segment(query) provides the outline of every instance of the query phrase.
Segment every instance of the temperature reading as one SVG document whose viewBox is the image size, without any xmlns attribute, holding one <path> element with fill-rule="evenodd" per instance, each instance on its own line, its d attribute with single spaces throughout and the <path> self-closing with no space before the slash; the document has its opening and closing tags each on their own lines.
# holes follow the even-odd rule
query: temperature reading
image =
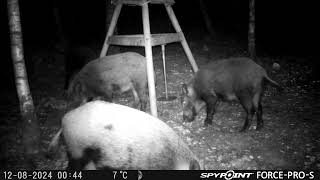
<svg viewBox="0 0 320 180">
<path fill-rule="evenodd" d="M 113 171 L 114 180 L 116 179 L 116 177 L 117 171 Z"/>
<path fill-rule="evenodd" d="M 119 179 L 126 180 L 128 176 L 127 177 L 127 172 L 125 171 L 113 171 L 113 174 L 114 180 Z M 118 177 L 120 178 L 117 178 Z"/>
</svg>

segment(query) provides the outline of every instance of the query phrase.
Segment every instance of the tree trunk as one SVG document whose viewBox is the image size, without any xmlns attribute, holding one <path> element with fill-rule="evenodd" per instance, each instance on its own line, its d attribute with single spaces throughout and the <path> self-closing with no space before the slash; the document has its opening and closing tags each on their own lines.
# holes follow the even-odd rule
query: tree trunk
<svg viewBox="0 0 320 180">
<path fill-rule="evenodd" d="M 63 52 L 65 50 L 67 42 L 63 28 L 60 16 L 59 5 L 57 1 L 58 0 L 53 0 L 52 4 L 53 6 L 53 12 L 54 20 L 56 27 L 56 37 L 55 48 L 56 48 L 60 51 L 58 52 Z"/>
<path fill-rule="evenodd" d="M 27 169 L 32 169 L 36 168 L 35 159 L 39 152 L 39 145 L 40 133 L 36 115 L 34 111 L 34 106 L 33 102 L 29 88 L 27 76 L 24 59 L 22 41 L 22 35 L 21 28 L 19 7 L 18 0 L 7 0 L 8 11 L 9 25 L 10 29 L 11 47 L 11 51 L 14 68 L 15 76 L 16 87 L 19 100 L 20 104 L 20 109 L 22 120 L 23 126 L 22 144 L 23 142 L 24 150 L 25 164 Z"/>
<path fill-rule="evenodd" d="M 249 22 L 248 39 L 248 47 L 249 53 L 251 58 L 254 59 L 256 58 L 255 39 L 255 0 L 249 0 Z"/>
<path fill-rule="evenodd" d="M 199 0 L 200 9 L 205 23 L 207 29 L 212 39 L 213 38 L 215 37 L 215 32 L 211 22 L 210 16 L 208 15 L 205 4 L 204 4 L 203 0 Z"/>
</svg>

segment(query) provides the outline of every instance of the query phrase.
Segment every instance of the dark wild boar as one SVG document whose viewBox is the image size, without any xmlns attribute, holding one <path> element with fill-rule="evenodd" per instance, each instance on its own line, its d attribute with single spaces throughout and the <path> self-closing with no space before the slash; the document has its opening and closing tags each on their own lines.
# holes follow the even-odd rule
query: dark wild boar
<svg viewBox="0 0 320 180">
<path fill-rule="evenodd" d="M 240 131 L 244 131 L 249 128 L 255 112 L 257 116 L 257 130 L 261 129 L 263 126 L 262 112 L 263 113 L 261 102 L 263 91 L 263 83 L 266 81 L 272 84 L 281 90 L 281 86 L 270 78 L 268 76 L 264 68 L 257 64 L 252 60 L 248 58 L 230 58 L 209 63 L 207 66 L 199 70 L 187 84 L 183 84 L 182 92 L 183 120 L 189 122 L 193 121 L 198 113 L 201 109 L 204 101 L 206 105 L 206 109 L 207 115 L 204 124 L 206 126 L 212 123 L 213 116 L 215 112 L 215 105 L 219 99 L 229 101 L 238 99 L 246 112 L 245 123 Z"/>
<path fill-rule="evenodd" d="M 67 113 L 62 119 L 62 127 L 52 140 L 49 146 L 48 151 L 50 155 L 58 149 L 59 141 L 61 134 L 67 149 L 67 153 L 69 161 L 67 170 L 80 170 L 84 169 L 88 170 L 99 169 L 127 169 L 158 170 L 178 170 L 201 169 L 198 159 L 180 137 L 164 122 L 146 113 L 126 106 L 102 101 L 91 101 Z"/>
<path fill-rule="evenodd" d="M 112 101 L 114 95 L 123 93 L 131 90 L 134 97 L 135 104 L 140 110 L 145 111 L 147 102 L 147 83 L 146 61 L 145 57 L 137 53 L 132 52 L 123 53 L 107 56 L 91 61 L 83 67 L 79 73 L 75 75 L 68 89 L 69 98 L 73 102 L 78 102 L 81 104 L 92 100 L 101 98 L 106 101 Z"/>
</svg>

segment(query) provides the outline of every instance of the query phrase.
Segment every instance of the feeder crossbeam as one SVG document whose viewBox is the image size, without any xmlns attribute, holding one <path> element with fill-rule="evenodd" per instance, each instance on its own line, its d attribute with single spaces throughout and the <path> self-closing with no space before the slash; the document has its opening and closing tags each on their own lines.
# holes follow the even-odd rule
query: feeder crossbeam
<svg viewBox="0 0 320 180">
<path fill-rule="evenodd" d="M 135 5 L 140 6 L 146 3 L 154 4 L 158 4 L 173 5 L 175 3 L 174 0 L 112 0 L 112 4 L 116 5 L 118 4 Z"/>
<path fill-rule="evenodd" d="M 142 34 L 138 34 L 136 35 L 114 35 L 109 38 L 107 43 L 111 45 L 134 46 L 140 46 L 144 47 L 145 46 L 144 35 Z M 179 42 L 183 40 L 181 33 L 168 33 L 164 34 L 152 34 L 151 37 L 151 46 L 154 46 L 166 44 L 175 42 Z"/>
</svg>

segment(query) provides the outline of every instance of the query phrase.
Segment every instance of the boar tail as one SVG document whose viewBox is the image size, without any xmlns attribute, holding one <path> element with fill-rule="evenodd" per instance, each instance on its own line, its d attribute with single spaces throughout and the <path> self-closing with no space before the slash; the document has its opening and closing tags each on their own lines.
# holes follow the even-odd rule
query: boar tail
<svg viewBox="0 0 320 180">
<path fill-rule="evenodd" d="M 283 91 L 284 89 L 280 84 L 273 80 L 266 74 L 265 73 L 264 79 L 268 80 L 267 81 L 278 89 L 278 91 Z"/>
</svg>

